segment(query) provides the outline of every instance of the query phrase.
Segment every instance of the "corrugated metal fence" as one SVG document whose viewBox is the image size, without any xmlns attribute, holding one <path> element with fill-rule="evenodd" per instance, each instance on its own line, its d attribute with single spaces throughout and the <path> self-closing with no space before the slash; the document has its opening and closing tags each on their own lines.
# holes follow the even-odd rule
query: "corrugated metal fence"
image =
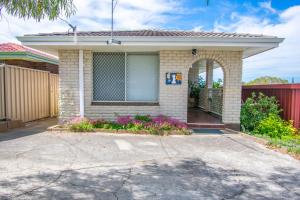
<svg viewBox="0 0 300 200">
<path fill-rule="evenodd" d="M 0 65 L 0 120 L 5 118 L 5 103 L 4 88 L 4 67 L 1 67 Z"/>
<path fill-rule="evenodd" d="M 286 120 L 293 120 L 294 125 L 296 128 L 300 128 L 300 84 L 273 84 L 271 85 L 259 85 L 247 86 L 243 86 L 242 93 L 242 100 L 245 101 L 254 91 L 257 95 L 260 92 L 268 96 L 275 96 L 279 103 L 283 111 L 281 115 Z"/>
<path fill-rule="evenodd" d="M 1 82 L 0 91 L 1 96 L 0 101 L 0 118 L 4 119 L 19 120 L 26 122 L 35 120 L 51 116 L 56 116 L 58 112 L 57 97 L 58 99 L 58 75 L 48 73 L 50 72 L 18 67 L 14 66 L 5 65 L 0 68 L 0 84 Z"/>
</svg>

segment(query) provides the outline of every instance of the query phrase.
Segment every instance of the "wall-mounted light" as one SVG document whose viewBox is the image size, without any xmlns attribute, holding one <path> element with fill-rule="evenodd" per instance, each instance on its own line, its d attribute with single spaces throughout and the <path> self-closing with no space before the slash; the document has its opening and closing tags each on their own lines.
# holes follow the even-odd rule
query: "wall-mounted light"
<svg viewBox="0 0 300 200">
<path fill-rule="evenodd" d="M 111 39 L 107 40 L 107 44 L 110 45 L 120 45 L 121 43 L 121 41 L 113 39 L 112 37 Z"/>
<path fill-rule="evenodd" d="M 197 55 L 197 49 L 192 49 L 192 54 L 193 56 Z"/>
</svg>

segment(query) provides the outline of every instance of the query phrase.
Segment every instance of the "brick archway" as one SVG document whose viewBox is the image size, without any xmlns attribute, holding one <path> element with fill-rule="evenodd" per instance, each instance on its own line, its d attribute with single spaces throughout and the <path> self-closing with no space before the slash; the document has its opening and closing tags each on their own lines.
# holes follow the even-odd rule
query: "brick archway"
<svg viewBox="0 0 300 200">
<path fill-rule="evenodd" d="M 195 63 L 201 60 L 203 60 L 210 59 L 218 63 L 221 67 L 223 71 L 224 77 L 224 84 L 225 86 L 225 82 L 227 71 L 229 68 L 229 66 L 227 62 L 226 63 L 226 58 L 223 58 L 222 54 L 220 52 L 210 51 L 202 51 L 200 50 L 195 56 L 194 55 L 190 64 L 191 67 L 194 63 Z"/>
<path fill-rule="evenodd" d="M 227 60 L 226 62 L 226 57 L 224 57 L 220 51 L 210 51 L 198 50 L 198 53 L 192 57 L 191 64 L 190 66 L 194 66 L 192 65 L 202 60 L 212 60 L 217 63 L 218 63 L 222 70 L 223 74 L 223 91 L 224 93 L 226 91 L 227 81 L 226 82 L 227 78 L 228 71 L 230 67 L 228 64 Z M 225 96 L 223 92 L 222 98 L 222 113 L 221 117 L 223 120 L 224 106 L 223 106 L 225 103 Z"/>
<path fill-rule="evenodd" d="M 201 49 L 197 51 L 197 54 L 192 57 L 190 57 L 188 65 L 185 65 L 189 68 L 196 62 L 203 59 L 209 59 L 213 60 L 218 63 L 221 67 L 223 71 L 223 97 L 222 106 L 223 104 L 222 113 L 222 122 L 228 127 L 234 127 L 234 129 L 239 129 L 240 117 L 241 91 L 242 66 L 242 51 L 217 50 L 201 50 Z"/>
</svg>

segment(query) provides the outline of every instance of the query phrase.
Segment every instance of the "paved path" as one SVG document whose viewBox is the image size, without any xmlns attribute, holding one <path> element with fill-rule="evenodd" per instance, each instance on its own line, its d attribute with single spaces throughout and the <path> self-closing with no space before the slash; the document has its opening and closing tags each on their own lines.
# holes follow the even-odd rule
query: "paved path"
<svg viewBox="0 0 300 200">
<path fill-rule="evenodd" d="M 116 199 L 210 199 L 300 199 L 300 162 L 288 156 L 270 150 L 239 135 L 227 134 L 223 135 L 189 136 L 171 136 L 167 137 L 122 135 L 91 133 L 56 133 L 44 131 L 44 127 L 56 122 L 52 120 L 33 124 L 27 128 L 0 135 L 0 199 L 101 199 L 105 200 Z"/>
</svg>

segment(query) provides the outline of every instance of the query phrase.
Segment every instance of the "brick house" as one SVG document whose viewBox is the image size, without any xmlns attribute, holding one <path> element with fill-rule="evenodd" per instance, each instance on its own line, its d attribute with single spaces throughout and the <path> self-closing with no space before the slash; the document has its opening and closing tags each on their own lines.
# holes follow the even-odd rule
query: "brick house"
<svg viewBox="0 0 300 200">
<path fill-rule="evenodd" d="M 50 73 L 58 74 L 58 59 L 57 57 L 28 47 L 13 43 L 1 43 L 0 46 L 0 64 L 3 63 L 9 65 L 40 70 L 47 71 L 52 72 Z"/>
<path fill-rule="evenodd" d="M 77 32 L 77 36 L 67 33 L 56 33 L 27 35 L 17 38 L 25 45 L 50 52 L 59 56 L 60 92 L 60 119 L 64 120 L 77 116 L 85 116 L 91 118 L 102 118 L 112 120 L 118 115 L 125 115 L 144 114 L 157 115 L 161 114 L 171 116 L 186 122 L 188 118 L 188 84 L 189 78 L 197 79 L 199 70 L 193 70 L 201 60 L 206 60 L 207 87 L 211 87 L 211 72 L 215 64 L 222 68 L 224 75 L 224 82 L 222 96 L 222 104 L 221 123 L 230 128 L 239 129 L 240 119 L 242 72 L 243 59 L 277 47 L 284 39 L 270 36 L 247 34 L 179 31 L 136 30 L 138 31 L 114 31 L 114 39 L 122 43 L 115 45 L 107 44 L 110 39 L 110 32 L 106 31 L 92 32 Z M 208 101 L 208 93 L 204 101 Z M 197 74 L 192 76 L 192 71 Z"/>
</svg>

